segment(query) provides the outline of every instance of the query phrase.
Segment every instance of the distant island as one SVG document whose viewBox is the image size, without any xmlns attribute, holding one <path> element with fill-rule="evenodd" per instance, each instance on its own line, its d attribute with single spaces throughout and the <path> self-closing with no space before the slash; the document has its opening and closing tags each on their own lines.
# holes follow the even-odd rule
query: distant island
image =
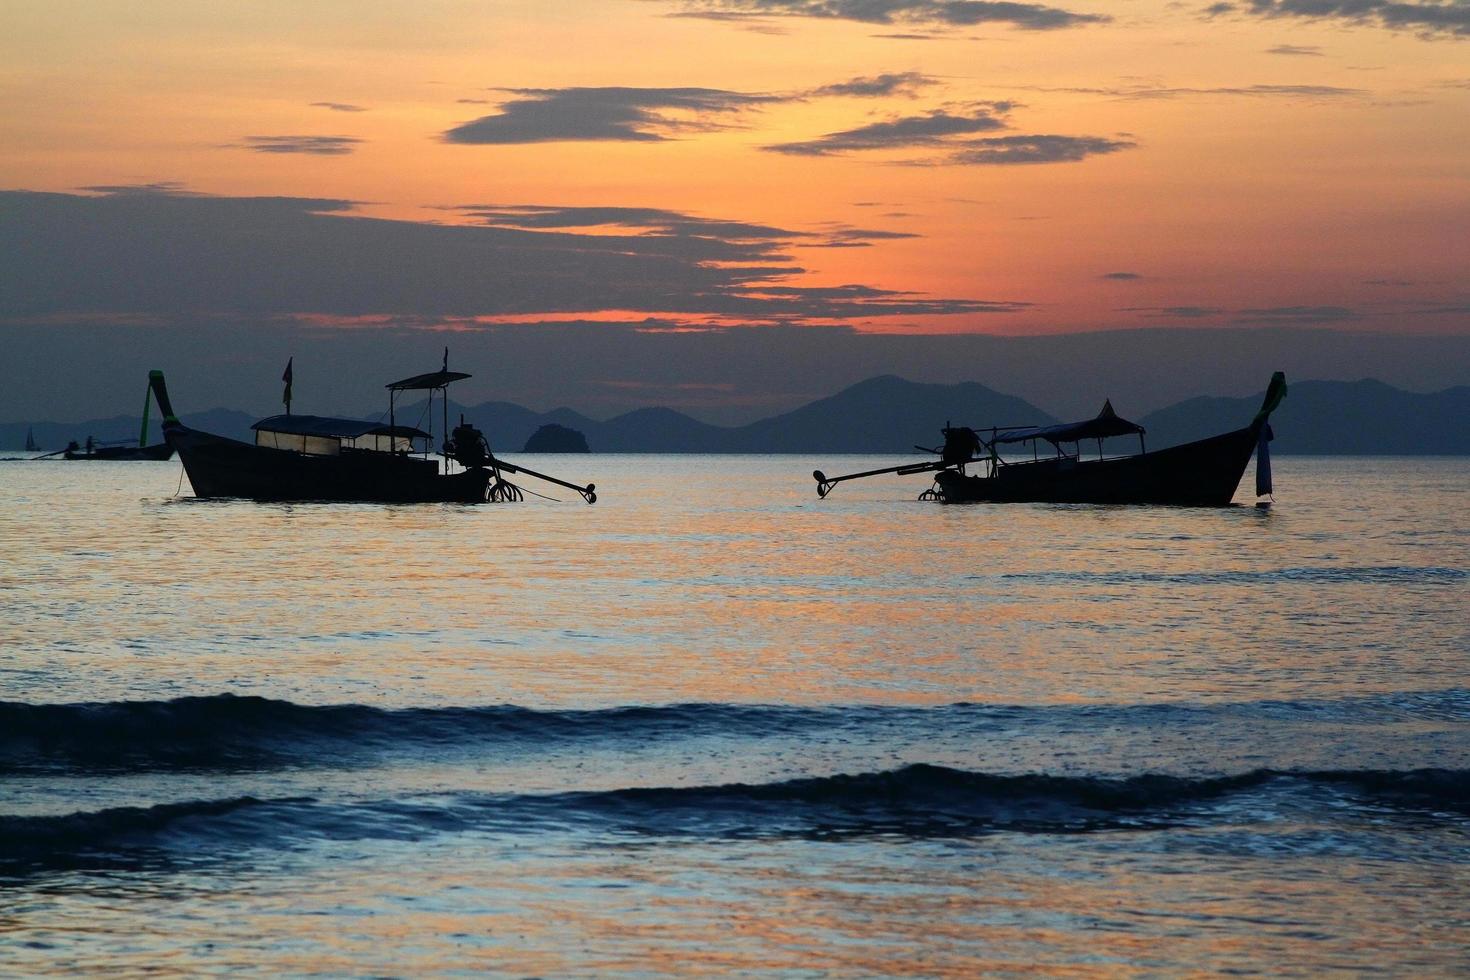
<svg viewBox="0 0 1470 980">
<path fill-rule="evenodd" d="M 554 423 L 548 423 L 540 427 L 528 438 L 522 451 L 529 453 L 587 453 L 591 451 L 583 432 Z"/>
<path fill-rule="evenodd" d="M 543 414 L 506 401 L 451 407 L 484 431 L 495 451 L 554 451 L 529 448 L 528 443 L 541 429 L 552 426 L 574 431 L 601 453 L 859 453 L 912 454 L 915 446 L 935 446 L 946 422 L 976 426 L 1050 424 L 1061 421 L 1031 403 L 973 382 L 949 385 L 915 383 L 892 375 L 867 380 L 789 412 L 736 427 L 714 426 L 668 408 L 644 408 L 600 422 L 563 407 Z M 1470 455 L 1470 385 L 1427 394 L 1408 392 L 1372 379 L 1352 382 L 1289 380 L 1289 395 L 1271 420 L 1277 438 L 1272 447 L 1276 454 L 1413 455 Z M 1137 417 L 1121 402 L 1114 402 L 1120 414 L 1145 426 L 1150 451 L 1246 425 L 1261 403 L 1261 392 L 1240 398 L 1198 397 Z M 0 447 L 21 448 L 31 428 L 39 445 L 55 448 L 91 435 L 100 440 L 135 438 L 141 421 L 134 415 L 69 424 L 27 421 L 0 424 Z M 183 417 L 188 425 L 250 441 L 253 416 L 225 408 Z"/>
</svg>

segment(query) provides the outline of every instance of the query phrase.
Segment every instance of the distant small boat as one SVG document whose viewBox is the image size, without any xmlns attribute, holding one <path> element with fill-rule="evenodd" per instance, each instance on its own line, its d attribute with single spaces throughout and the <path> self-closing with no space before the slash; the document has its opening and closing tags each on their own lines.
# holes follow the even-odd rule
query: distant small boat
<svg viewBox="0 0 1470 980">
<path fill-rule="evenodd" d="M 873 475 L 935 473 L 933 486 L 920 497 L 948 503 L 1023 502 L 1229 506 L 1253 452 L 1257 455 L 1257 496 L 1272 493 L 1268 444 L 1272 437 L 1268 418 L 1287 393 L 1284 374 L 1278 371 L 1272 378 L 1260 410 L 1247 427 L 1151 453 L 1144 450 L 1144 427 L 1117 416 L 1108 402 L 1094 419 L 1059 425 L 980 430 L 946 426 L 939 460 L 908 464 L 828 478 L 820 470 L 813 472 L 819 495 L 824 498 L 837 483 Z M 1138 453 L 1104 458 L 1102 439 L 1129 434 L 1139 435 Z M 1002 459 L 999 446 L 1031 445 L 1033 459 Z M 1081 445 L 1097 441 L 1098 457 L 1084 459 Z M 984 466 L 984 475 L 967 473 L 971 463 Z M 1048 456 L 1039 452 L 1042 443 L 1054 450 Z"/>
<path fill-rule="evenodd" d="M 152 445 L 147 445 L 151 399 L 151 384 L 145 391 L 141 429 L 136 446 L 129 439 L 111 442 L 99 442 L 89 435 L 84 445 L 80 445 L 73 439 L 62 452 L 64 459 L 75 461 L 166 461 L 173 456 L 174 450 L 165 442 Z"/>
<path fill-rule="evenodd" d="M 25 450 L 31 452 L 35 452 L 39 451 L 41 447 L 35 441 L 32 428 L 28 426 L 28 428 L 25 445 Z"/>
<path fill-rule="evenodd" d="M 481 432 L 461 419 L 444 444 L 444 462 L 429 457 L 430 432 L 395 423 L 395 396 L 406 391 L 428 391 L 430 420 L 435 392 L 444 407 L 444 429 L 448 432 L 447 385 L 471 375 L 447 371 L 447 352 L 444 369 L 390 383 L 389 423 L 304 415 L 276 415 L 254 423 L 254 445 L 184 426 L 174 414 L 161 371 L 150 372 L 150 385 L 164 417 L 163 432 L 168 445 L 177 450 L 196 496 L 203 498 L 242 498 L 265 501 L 395 502 L 399 503 L 521 501 L 523 490 L 506 479 L 507 474 L 525 474 L 577 492 L 590 504 L 596 501 L 595 485 L 578 486 L 495 458 Z M 450 460 L 459 464 L 458 472 L 451 472 Z"/>
<path fill-rule="evenodd" d="M 132 445 L 130 439 L 126 444 L 100 443 L 89 437 L 84 444 L 80 445 L 73 440 L 63 453 L 63 459 L 77 461 L 166 461 L 174 455 L 174 449 L 165 442 L 148 446 Z"/>
</svg>

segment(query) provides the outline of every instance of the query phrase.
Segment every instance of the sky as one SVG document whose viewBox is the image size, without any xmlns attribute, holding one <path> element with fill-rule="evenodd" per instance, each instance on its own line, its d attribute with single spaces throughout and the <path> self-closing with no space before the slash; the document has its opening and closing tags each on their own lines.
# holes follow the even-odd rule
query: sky
<svg viewBox="0 0 1470 980">
<path fill-rule="evenodd" d="M 727 423 L 758 417 L 890 370 L 923 381 L 975 380 L 1063 413 L 1111 394 L 1144 411 L 1178 394 L 1248 394 L 1286 362 L 1303 377 L 1376 377 L 1421 391 L 1470 381 L 1470 9 L 1467 0 L 1233 0 L 1229 2 L 906 0 L 533 0 L 391 3 L 2 0 L 0 13 L 0 275 L 0 419 L 79 418 L 130 411 L 147 366 L 165 367 L 193 406 L 271 411 L 285 356 L 297 357 L 298 397 L 320 395 L 314 411 L 361 409 L 396 375 L 436 367 L 443 346 L 474 379 L 457 396 L 574 407 L 598 415 L 659 403 Z"/>
</svg>

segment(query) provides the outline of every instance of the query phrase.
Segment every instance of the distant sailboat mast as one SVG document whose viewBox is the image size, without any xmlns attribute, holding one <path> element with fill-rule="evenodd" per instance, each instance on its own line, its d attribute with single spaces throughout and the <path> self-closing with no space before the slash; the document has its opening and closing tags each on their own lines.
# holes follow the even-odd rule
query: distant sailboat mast
<svg viewBox="0 0 1470 980">
<path fill-rule="evenodd" d="M 34 452 L 40 449 L 34 438 L 32 429 L 29 425 L 25 445 L 26 451 Z"/>
</svg>

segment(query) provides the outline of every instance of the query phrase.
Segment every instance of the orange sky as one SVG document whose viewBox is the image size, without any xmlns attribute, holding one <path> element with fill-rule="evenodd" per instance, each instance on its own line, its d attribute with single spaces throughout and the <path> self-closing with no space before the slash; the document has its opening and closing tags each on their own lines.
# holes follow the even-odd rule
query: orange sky
<svg viewBox="0 0 1470 980">
<path fill-rule="evenodd" d="M 858 284 L 922 298 L 1006 303 L 999 309 L 812 317 L 878 331 L 1037 333 L 1148 325 L 1290 324 L 1423 333 L 1466 333 L 1470 322 L 1470 10 L 1421 2 L 1396 6 L 1458 15 L 1436 33 L 1367 19 L 1313 18 L 1249 13 L 1250 0 L 1211 16 L 1200 3 L 1063 1 L 1024 9 L 1076 16 L 1075 25 L 1031 30 L 1026 22 L 949 23 L 991 9 L 965 0 L 892 0 L 889 24 L 805 13 L 843 14 L 850 0 L 593 0 L 387 4 L 266 2 L 235 4 L 11 2 L 0 11 L 0 188 L 71 193 L 87 187 L 158 184 L 207 195 L 352 199 L 362 214 L 414 221 L 474 223 L 478 218 L 443 208 L 471 204 L 646 208 L 819 235 L 783 242 L 784 259 L 806 271 L 769 282 L 806 288 Z M 990 118 L 995 128 L 903 139 L 885 131 L 870 145 L 815 154 L 770 151 L 775 144 L 817 145 L 825 135 L 933 117 Z M 580 103 L 576 88 L 621 87 L 646 115 L 631 122 Z M 457 126 L 526 109 L 518 137 L 492 119 L 496 143 L 455 142 L 444 135 Z M 698 309 L 670 310 L 652 298 L 603 315 L 664 315 L 694 323 L 741 319 Z M 715 90 L 723 108 L 683 111 L 644 104 L 677 89 Z M 997 162 L 1000 140 L 1060 137 L 1036 152 L 1051 162 Z M 885 95 L 844 94 L 832 85 L 906 75 Z M 837 233 L 864 247 L 809 247 Z M 575 229 L 600 234 L 647 230 L 601 225 Z"/>
</svg>

